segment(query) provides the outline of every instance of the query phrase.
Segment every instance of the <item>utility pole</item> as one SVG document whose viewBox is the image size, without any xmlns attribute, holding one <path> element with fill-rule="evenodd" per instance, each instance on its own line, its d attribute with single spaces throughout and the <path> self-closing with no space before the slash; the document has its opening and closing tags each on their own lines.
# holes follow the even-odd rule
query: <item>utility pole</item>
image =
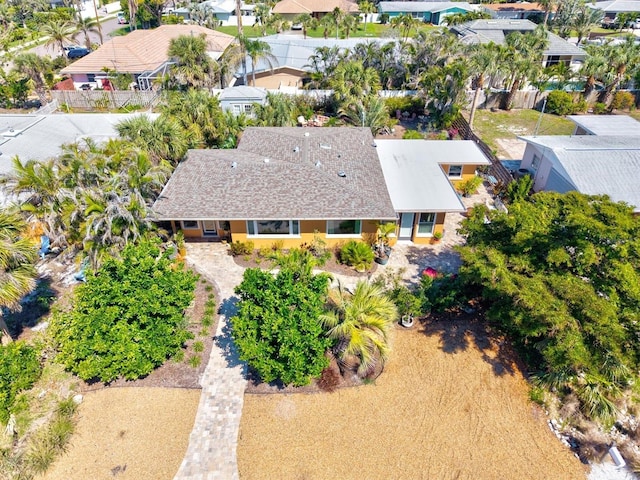
<svg viewBox="0 0 640 480">
<path fill-rule="evenodd" d="M 543 105 L 537 122 L 536 125 L 533 136 L 537 136 L 538 131 L 546 108 L 547 98 L 545 97 L 543 101 Z"/>
</svg>

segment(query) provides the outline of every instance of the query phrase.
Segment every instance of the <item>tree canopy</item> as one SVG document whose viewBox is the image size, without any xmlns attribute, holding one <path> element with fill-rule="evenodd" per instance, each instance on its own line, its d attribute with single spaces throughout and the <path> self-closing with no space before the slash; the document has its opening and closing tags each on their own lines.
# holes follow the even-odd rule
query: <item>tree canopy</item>
<svg viewBox="0 0 640 480">
<path fill-rule="evenodd" d="M 460 249 L 464 263 L 460 273 L 469 283 L 482 288 L 482 296 L 489 304 L 487 316 L 513 338 L 531 368 L 536 371 L 538 380 L 562 393 L 574 392 L 580 400 L 584 414 L 610 422 L 615 417 L 616 409 L 613 400 L 632 384 L 640 365 L 640 224 L 629 205 L 613 202 L 606 197 L 587 196 L 574 192 L 563 194 L 544 192 L 511 203 L 508 213 L 488 212 L 484 206 L 476 207 L 463 223 L 461 232 L 467 236 L 467 245 Z M 484 223 L 487 215 L 491 222 Z"/>
</svg>

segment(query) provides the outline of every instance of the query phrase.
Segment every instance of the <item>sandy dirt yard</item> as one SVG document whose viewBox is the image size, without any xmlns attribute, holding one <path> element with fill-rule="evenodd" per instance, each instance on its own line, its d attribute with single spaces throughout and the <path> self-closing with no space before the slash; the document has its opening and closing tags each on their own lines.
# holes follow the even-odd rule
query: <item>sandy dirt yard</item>
<svg viewBox="0 0 640 480">
<path fill-rule="evenodd" d="M 482 324 L 463 321 L 439 321 L 407 331 L 398 329 L 395 333 L 394 350 L 384 372 L 373 385 L 342 389 L 331 394 L 245 395 L 238 451 L 239 472 L 242 480 L 271 479 L 307 480 L 342 479 L 449 479 L 464 480 L 533 479 L 566 480 L 586 478 L 586 469 L 556 438 L 548 428 L 544 414 L 529 401 L 527 385 L 504 344 L 489 340 Z"/>
<path fill-rule="evenodd" d="M 45 480 L 100 480 L 104 479 L 135 480 L 154 480 L 173 479 L 185 454 L 197 410 L 201 391 L 196 389 L 136 388 L 109 388 L 87 393 L 79 409 L 79 421 L 68 452 L 55 462 L 44 477 Z"/>
</svg>

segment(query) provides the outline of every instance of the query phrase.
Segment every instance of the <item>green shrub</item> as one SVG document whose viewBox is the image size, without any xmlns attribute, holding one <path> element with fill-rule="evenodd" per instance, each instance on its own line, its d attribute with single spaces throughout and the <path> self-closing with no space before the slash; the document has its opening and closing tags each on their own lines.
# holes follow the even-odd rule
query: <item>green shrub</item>
<svg viewBox="0 0 640 480">
<path fill-rule="evenodd" d="M 562 90 L 555 90 L 549 93 L 547 100 L 547 107 L 546 105 L 547 112 L 559 115 L 569 115 L 576 112 L 576 105 L 571 94 Z"/>
<path fill-rule="evenodd" d="M 191 367 L 194 368 L 198 368 L 201 364 L 202 361 L 201 356 L 197 355 L 195 355 L 190 357 L 188 362 Z"/>
<path fill-rule="evenodd" d="M 397 307 L 399 316 L 410 315 L 418 315 L 421 311 L 421 299 L 405 285 L 397 285 L 387 293 L 388 296 Z"/>
<path fill-rule="evenodd" d="M 342 247 L 340 251 L 340 262 L 353 267 L 358 271 L 365 271 L 371 268 L 374 258 L 374 253 L 370 246 L 365 243 L 354 240 L 351 240 Z"/>
<path fill-rule="evenodd" d="M 32 347 L 21 341 L 0 347 L 0 422 L 5 424 L 8 420 L 18 392 L 31 388 L 41 375 L 41 367 L 36 350 Z"/>
<path fill-rule="evenodd" d="M 483 181 L 481 177 L 476 175 L 471 177 L 457 185 L 457 188 L 463 195 L 468 196 L 475 194 Z"/>
<path fill-rule="evenodd" d="M 631 92 L 625 91 L 617 91 L 614 95 L 611 105 L 611 109 L 616 110 L 627 110 L 635 107 L 635 96 Z"/>
<path fill-rule="evenodd" d="M 416 130 L 406 130 L 403 135 L 402 139 L 424 139 L 424 138 L 423 134 Z"/>
<path fill-rule="evenodd" d="M 606 104 L 601 102 L 597 102 L 596 104 L 595 102 L 593 109 L 593 113 L 598 115 L 607 113 L 607 108 Z"/>
<path fill-rule="evenodd" d="M 242 255 L 244 256 L 251 255 L 254 250 L 254 243 L 251 241 L 244 242 L 236 241 L 230 244 L 230 248 L 232 256 L 238 256 Z"/>
<path fill-rule="evenodd" d="M 325 355 L 332 342 L 327 336 L 319 320 L 328 288 L 329 276 L 325 274 L 314 275 L 302 265 L 294 269 L 283 267 L 277 275 L 254 268 L 245 270 L 243 281 L 235 290 L 240 298 L 237 315 L 231 319 L 232 335 L 242 359 L 255 369 L 265 383 L 280 380 L 286 384 L 301 385 L 309 384 L 310 378 L 318 377 L 329 362 Z"/>
<path fill-rule="evenodd" d="M 194 298 L 195 276 L 170 258 L 170 251 L 161 252 L 157 242 L 144 241 L 137 245 L 130 244 L 122 250 L 122 259 L 108 259 L 94 275 L 89 275 L 85 284 L 76 288 L 72 311 L 55 314 L 50 327 L 58 350 L 58 360 L 74 373 L 84 380 L 98 379 L 106 383 L 121 377 L 135 379 L 148 374 L 167 359 L 178 352 L 190 335 L 186 328 L 184 312 Z"/>
<path fill-rule="evenodd" d="M 398 110 L 401 112 L 407 112 L 410 114 L 423 115 L 425 111 L 425 103 L 423 99 L 415 96 L 403 96 L 401 97 L 392 97 L 385 99 L 385 104 L 390 117 L 395 118 Z"/>
<path fill-rule="evenodd" d="M 196 341 L 195 343 L 194 341 L 193 348 L 194 352 L 198 353 L 203 352 L 204 348 L 204 345 L 202 341 Z"/>
</svg>

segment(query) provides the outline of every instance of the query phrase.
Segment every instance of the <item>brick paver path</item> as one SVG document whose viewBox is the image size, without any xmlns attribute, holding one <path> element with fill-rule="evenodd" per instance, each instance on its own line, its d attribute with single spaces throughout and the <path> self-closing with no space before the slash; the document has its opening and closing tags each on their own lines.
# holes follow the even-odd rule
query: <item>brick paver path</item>
<svg viewBox="0 0 640 480">
<path fill-rule="evenodd" d="M 187 451 L 175 479 L 180 480 L 231 480 L 239 478 L 237 468 L 236 447 L 246 385 L 245 366 L 238 358 L 231 338 L 227 319 L 235 313 L 234 287 L 242 281 L 243 268 L 237 265 L 228 254 L 226 245 L 215 243 L 189 243 L 187 247 L 187 261 L 196 268 L 199 273 L 216 283 L 221 295 L 221 315 L 209 361 L 201 379 L 202 393 Z"/>
</svg>

